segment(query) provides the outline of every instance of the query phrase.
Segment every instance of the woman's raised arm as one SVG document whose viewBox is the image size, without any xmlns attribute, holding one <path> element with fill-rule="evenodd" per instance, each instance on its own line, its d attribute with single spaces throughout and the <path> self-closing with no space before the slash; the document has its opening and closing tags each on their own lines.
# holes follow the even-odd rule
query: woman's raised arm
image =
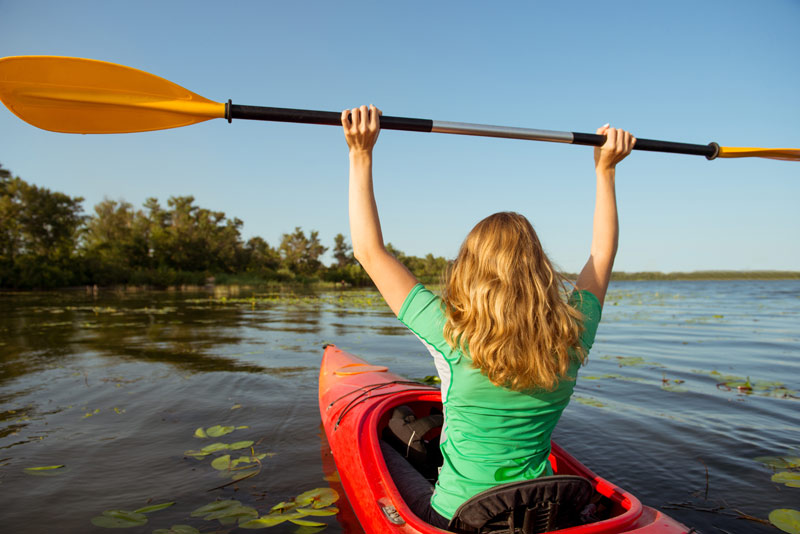
<svg viewBox="0 0 800 534">
<path fill-rule="evenodd" d="M 629 132 L 605 125 L 597 130 L 597 134 L 608 136 L 606 142 L 602 147 L 595 148 L 594 155 L 597 180 L 596 187 L 596 199 L 593 223 L 593 233 L 590 256 L 578 277 L 576 285 L 580 290 L 588 290 L 596 296 L 602 306 L 609 283 L 613 265 L 617 250 L 619 229 L 615 191 L 615 173 L 616 165 L 631 153 L 636 140 Z"/>
<path fill-rule="evenodd" d="M 373 149 L 380 132 L 380 110 L 372 106 L 362 106 L 343 111 L 341 117 L 345 138 L 349 147 L 350 172 L 349 177 L 349 215 L 352 246 L 354 255 L 370 277 L 393 312 L 397 315 L 410 291 L 418 282 L 412 273 L 385 249 L 373 190 L 372 167 Z"/>
</svg>

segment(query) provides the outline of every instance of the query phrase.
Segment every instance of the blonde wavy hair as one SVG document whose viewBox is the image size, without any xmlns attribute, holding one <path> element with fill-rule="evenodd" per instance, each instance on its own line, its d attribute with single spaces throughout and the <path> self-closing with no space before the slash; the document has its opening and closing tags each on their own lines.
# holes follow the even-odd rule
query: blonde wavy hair
<svg viewBox="0 0 800 534">
<path fill-rule="evenodd" d="M 452 347 L 471 357 L 473 367 L 477 368 L 495 384 L 519 391 L 536 389 L 553 390 L 566 375 L 573 357 L 578 357 L 582 364 L 586 356 L 579 342 L 582 327 L 583 315 L 567 303 L 565 298 L 566 280 L 550 263 L 530 222 L 521 214 L 501 211 L 479 222 L 466 237 L 457 257 L 448 270 L 444 283 L 443 297 L 446 319 L 443 337 Z"/>
</svg>

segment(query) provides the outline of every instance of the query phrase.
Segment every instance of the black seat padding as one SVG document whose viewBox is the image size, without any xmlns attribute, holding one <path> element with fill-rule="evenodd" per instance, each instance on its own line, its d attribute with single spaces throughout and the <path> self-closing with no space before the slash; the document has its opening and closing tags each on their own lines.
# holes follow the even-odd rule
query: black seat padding
<svg viewBox="0 0 800 534">
<path fill-rule="evenodd" d="M 583 477 L 568 475 L 558 475 L 504 484 L 479 493 L 465 502 L 459 507 L 449 525 L 449 530 L 464 534 L 538 534 L 574 526 L 581 524 L 581 513 L 590 501 L 593 491 L 591 482 Z"/>
</svg>

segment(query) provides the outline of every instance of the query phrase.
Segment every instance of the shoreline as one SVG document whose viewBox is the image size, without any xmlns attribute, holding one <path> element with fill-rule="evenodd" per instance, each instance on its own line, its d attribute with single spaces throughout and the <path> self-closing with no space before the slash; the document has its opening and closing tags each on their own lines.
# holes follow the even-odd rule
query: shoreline
<svg viewBox="0 0 800 534">
<path fill-rule="evenodd" d="M 320 280 L 308 280 L 303 282 L 270 280 L 257 280 L 250 278 L 239 282 L 234 279 L 227 283 L 198 285 L 181 285 L 162 287 L 139 285 L 78 286 L 42 289 L 22 289 L 0 288 L 0 295 L 42 293 L 64 291 L 84 291 L 88 293 L 107 292 L 133 293 L 143 291 L 183 292 L 234 291 L 269 288 L 275 290 L 295 290 L 301 288 L 308 290 L 323 290 L 374 289 L 373 285 L 356 286 Z M 667 273 L 654 271 L 630 272 L 612 272 L 611 282 L 630 281 L 765 281 L 800 280 L 800 271 L 735 271 L 715 270 L 707 271 L 672 272 Z M 577 273 L 563 273 L 568 280 L 576 280 Z M 439 285 L 439 281 L 423 280 L 428 285 Z"/>
</svg>

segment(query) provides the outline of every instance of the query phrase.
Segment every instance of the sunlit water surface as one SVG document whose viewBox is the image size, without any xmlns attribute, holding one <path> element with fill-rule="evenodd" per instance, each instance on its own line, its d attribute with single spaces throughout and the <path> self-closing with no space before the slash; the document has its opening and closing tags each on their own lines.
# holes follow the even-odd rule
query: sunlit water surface
<svg viewBox="0 0 800 534">
<path fill-rule="evenodd" d="M 0 530 L 4 532 L 109 532 L 90 521 L 108 509 L 134 510 L 152 504 L 175 501 L 176 505 L 147 515 L 148 523 L 127 532 L 147 533 L 176 524 L 189 524 L 205 532 L 237 532 L 237 528 L 189 516 L 192 511 L 219 498 L 235 499 L 262 512 L 307 490 L 328 486 L 332 465 L 320 433 L 316 377 L 324 343 L 331 343 L 414 379 L 436 372 L 423 346 L 394 318 L 376 293 L 360 291 L 306 293 L 219 290 L 205 293 L 109 293 L 60 292 L 0 296 Z M 633 282 L 612 284 L 589 365 L 582 370 L 575 396 L 556 430 L 555 439 L 593 470 L 637 495 L 643 501 L 704 532 L 775 532 L 772 527 L 736 517 L 742 513 L 764 520 L 774 508 L 800 508 L 800 490 L 771 482 L 772 470 L 754 460 L 755 456 L 800 454 L 800 281 L 726 282 Z M 214 442 L 253 441 L 256 454 L 268 453 L 257 476 L 214 490 L 230 481 L 210 465 L 219 452 L 198 460 L 184 455 Z M 307 518 L 326 524 L 329 533 L 355 531 L 344 500 L 339 500 L 340 516 Z M 247 427 L 218 438 L 194 438 L 196 428 L 218 425 Z M 266 532 L 314 532 L 320 529 L 282 523 Z M 55 465 L 63 468 L 32 473 L 25 468 Z M 736 386 L 749 378 L 752 393 Z M 233 458 L 250 450 L 228 451 Z"/>
</svg>

